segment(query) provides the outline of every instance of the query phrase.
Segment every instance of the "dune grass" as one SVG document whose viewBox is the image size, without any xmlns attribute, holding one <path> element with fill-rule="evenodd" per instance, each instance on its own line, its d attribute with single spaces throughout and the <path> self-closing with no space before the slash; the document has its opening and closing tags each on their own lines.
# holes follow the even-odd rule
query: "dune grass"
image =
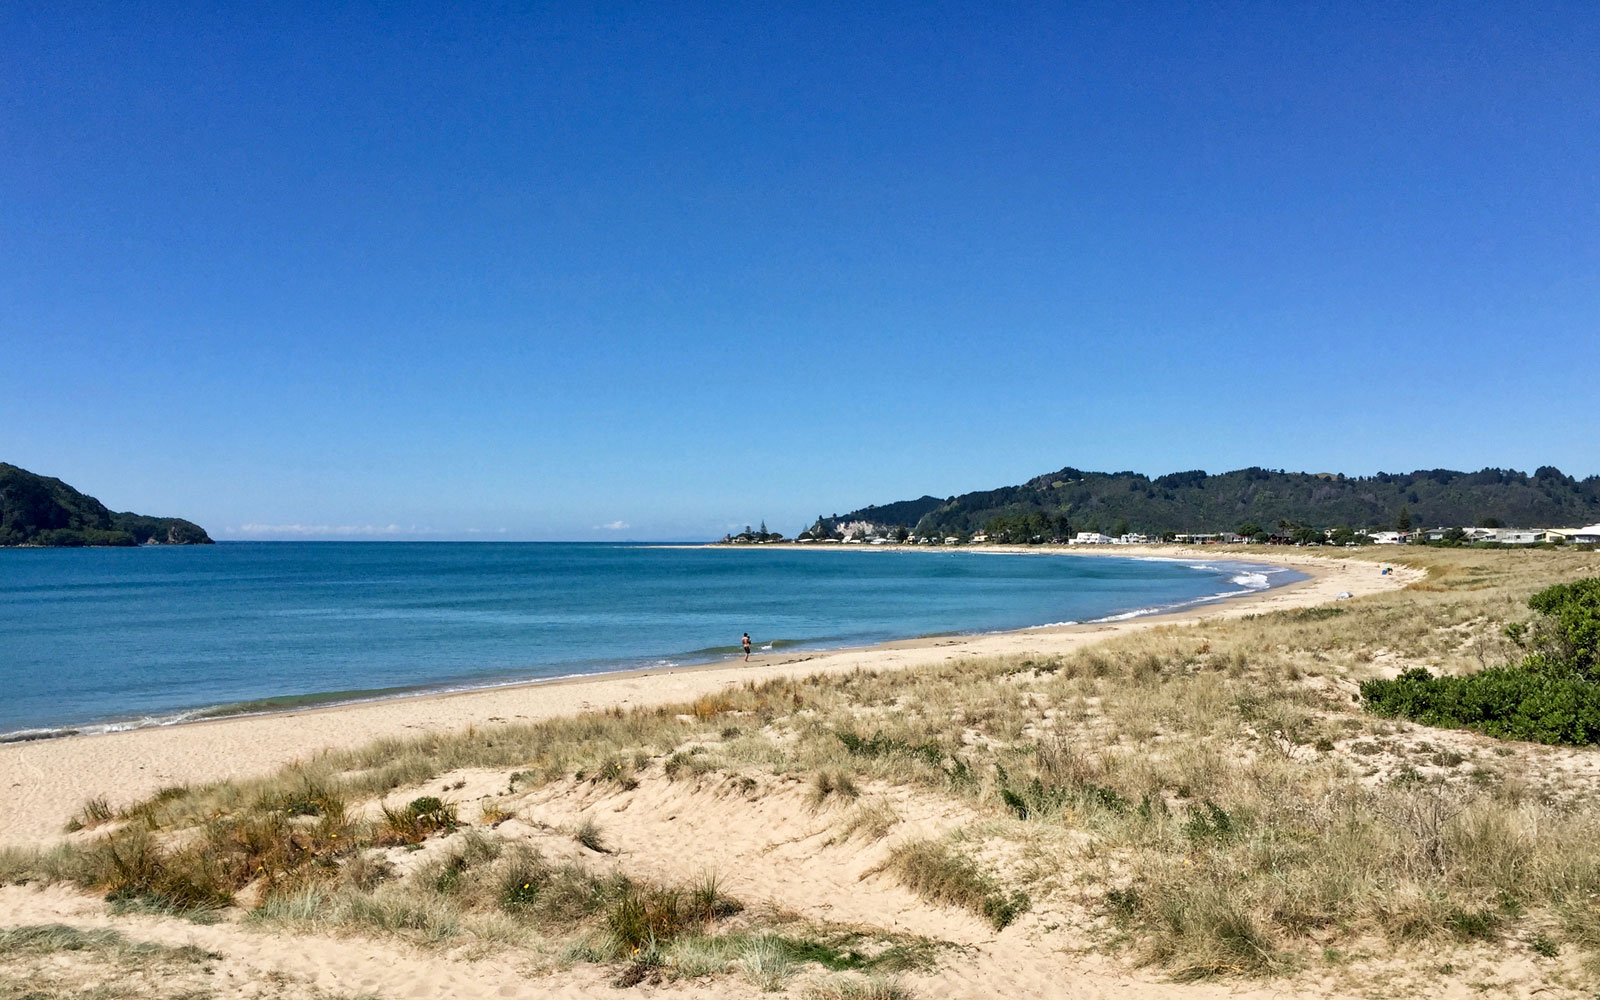
<svg viewBox="0 0 1600 1000">
<path fill-rule="evenodd" d="M 0 929 L 0 997 L 19 1000 L 111 1000 L 152 995 L 147 984 L 152 980 L 185 986 L 163 995 L 212 996 L 206 987 L 220 954 L 192 946 L 170 946 L 133 939 L 118 931 L 106 928 L 85 929 L 62 924 L 33 924 Z"/>
<path fill-rule="evenodd" d="M 905 886 L 930 901 L 963 907 L 985 918 L 997 930 L 1004 929 L 1029 908 L 1031 901 L 1025 892 L 1006 890 L 998 878 L 977 861 L 948 844 L 929 840 L 917 840 L 901 844 L 893 850 L 885 866 Z"/>
</svg>

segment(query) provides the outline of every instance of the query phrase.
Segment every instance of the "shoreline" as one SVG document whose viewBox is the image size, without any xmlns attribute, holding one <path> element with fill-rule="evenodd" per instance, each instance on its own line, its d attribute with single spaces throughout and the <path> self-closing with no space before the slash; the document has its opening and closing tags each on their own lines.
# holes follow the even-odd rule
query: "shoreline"
<svg viewBox="0 0 1600 1000">
<path fill-rule="evenodd" d="M 954 658 L 1063 653 L 1117 635 L 1215 618 L 1310 606 L 1332 600 L 1345 591 L 1356 597 L 1398 588 L 1424 575 L 1401 566 L 1385 577 L 1376 562 L 1294 553 L 1249 553 L 1250 559 L 1222 558 L 1200 549 L 1121 547 L 1116 553 L 992 546 L 984 552 L 1093 557 L 1172 558 L 1279 565 L 1307 574 L 1307 580 L 1122 620 L 962 635 L 934 635 L 856 647 L 778 652 L 695 665 L 648 668 L 511 683 L 496 687 L 395 697 L 0 744 L 0 774 L 6 774 L 15 806 L 0 824 L 0 846 L 42 846 L 60 837 L 63 825 L 86 800 L 104 795 L 115 808 L 149 796 L 163 787 L 244 777 L 264 773 L 330 748 L 349 748 L 384 738 L 401 738 L 435 730 L 533 721 L 613 708 L 630 708 L 682 702 L 751 680 L 870 669 L 903 669 Z"/>
<path fill-rule="evenodd" d="M 600 669 L 535 675 L 519 674 L 473 680 L 410 683 L 386 688 L 293 692 L 169 709 L 128 716 L 107 716 L 0 732 L 0 746 L 82 736 L 98 736 L 214 721 L 350 707 L 382 701 L 452 695 L 662 670 L 689 669 L 738 662 L 737 645 L 720 649 L 667 652 L 646 661 L 640 658 L 604 664 Z M 1188 610 L 1287 586 L 1300 581 L 1254 587 L 1241 583 L 1242 590 L 1222 591 L 1168 604 L 1138 608 L 1080 621 L 1040 622 L 1015 627 L 947 630 L 868 641 L 836 642 L 780 639 L 782 650 L 771 650 L 773 655 L 815 655 L 866 649 L 885 644 L 935 638 L 968 637 L 1073 625 L 1090 625 Z M 1208 563 L 1219 569 L 1287 568 L 1281 564 L 1232 558 L 1211 559 L 1145 553 L 1146 546 L 1088 550 L 1020 545 L 987 545 L 957 549 L 962 554 L 1033 556 L 1081 555 L 1178 564 Z M 949 548 L 920 546 L 817 546 L 783 542 L 744 547 L 800 551 L 851 551 L 950 554 Z M 731 547 L 713 542 L 708 544 L 649 546 L 714 550 Z M 1140 554 L 1122 554 L 1136 547 Z"/>
</svg>

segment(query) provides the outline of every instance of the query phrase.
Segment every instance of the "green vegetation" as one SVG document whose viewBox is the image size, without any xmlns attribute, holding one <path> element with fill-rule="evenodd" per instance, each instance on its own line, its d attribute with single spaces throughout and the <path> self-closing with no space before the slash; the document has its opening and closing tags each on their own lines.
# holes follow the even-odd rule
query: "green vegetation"
<svg viewBox="0 0 1600 1000">
<path fill-rule="evenodd" d="M 1356 529 L 1396 525 L 1470 525 L 1494 520 L 1525 526 L 1573 526 L 1600 522 L 1600 475 L 1577 480 L 1552 467 L 1541 467 L 1530 476 L 1514 470 L 1488 469 L 1473 473 L 1439 469 L 1359 477 L 1331 474 L 1288 473 L 1254 467 L 1212 476 L 1197 470 L 1150 478 L 1133 472 L 1097 473 L 1068 467 L 1015 486 L 969 493 L 942 501 L 932 497 L 872 507 L 818 520 L 821 529 L 856 520 L 909 527 L 920 536 L 962 535 L 982 530 L 1013 543 L 1067 536 L 1067 529 L 1120 534 L 1122 527 L 1149 534 L 1233 530 L 1250 537 L 1343 525 L 1353 541 Z"/>
<path fill-rule="evenodd" d="M 113 513 L 95 498 L 83 494 L 57 479 L 43 477 L 6 463 L 0 463 L 0 546 L 78 547 L 83 546 L 131 546 L 155 542 L 163 544 L 211 544 L 211 540 L 199 526 L 181 519 L 152 517 L 130 513 Z"/>
<path fill-rule="evenodd" d="M 754 530 L 747 524 L 743 532 L 728 535 L 722 540 L 724 544 L 744 544 L 778 542 L 783 541 L 784 537 L 781 533 L 769 531 L 764 521 Z"/>
<path fill-rule="evenodd" d="M 93 952 L 120 958 L 154 958 L 190 962 L 206 962 L 222 957 L 189 945 L 173 948 L 149 943 L 132 941 L 117 931 L 104 928 L 85 930 L 61 924 L 42 924 L 0 929 L 0 955 L 11 957 L 21 955 L 51 955 L 63 952 Z"/>
<path fill-rule="evenodd" d="M 116 930 L 101 928 L 87 929 L 53 923 L 0 928 L 0 999 L 11 1000 L 143 1000 L 152 996 L 204 998 L 214 997 L 215 961 L 224 956 L 190 945 L 175 947 L 131 939 Z M 149 986 L 156 981 L 164 988 L 152 993 Z"/>
<path fill-rule="evenodd" d="M 960 906 L 984 917 L 997 930 L 1002 930 L 1030 908 L 1031 902 L 1027 894 L 1020 891 L 1006 891 L 999 879 L 974 860 L 947 844 L 928 840 L 919 840 L 902 844 L 892 852 L 886 866 L 905 886 L 930 901 Z"/>
<path fill-rule="evenodd" d="M 1595 676 L 1597 647 L 1600 643 L 1600 577 L 1547 587 L 1530 598 L 1527 605 L 1541 616 L 1531 625 L 1517 622 L 1508 625 L 1504 634 L 1520 647 L 1534 647 L 1519 664 L 1485 669 L 1462 676 L 1435 676 L 1423 668 L 1409 668 L 1394 680 L 1374 679 L 1361 684 L 1361 694 L 1369 711 L 1382 715 L 1407 718 L 1432 726 L 1475 729 L 1496 737 L 1552 744 L 1585 745 L 1600 743 L 1600 684 Z"/>
<path fill-rule="evenodd" d="M 381 844 L 418 844 L 435 832 L 455 830 L 459 824 L 456 807 L 433 796 L 424 796 L 413 800 L 401 809 L 382 808 L 383 824 L 377 838 Z"/>
<path fill-rule="evenodd" d="M 1071 537 L 1072 529 L 1071 521 L 1064 512 L 1034 512 L 995 516 L 984 522 L 981 527 L 991 541 L 1004 544 L 1031 544 L 1045 542 L 1061 542 Z M 1124 524 L 1124 533 L 1128 530 Z"/>
</svg>

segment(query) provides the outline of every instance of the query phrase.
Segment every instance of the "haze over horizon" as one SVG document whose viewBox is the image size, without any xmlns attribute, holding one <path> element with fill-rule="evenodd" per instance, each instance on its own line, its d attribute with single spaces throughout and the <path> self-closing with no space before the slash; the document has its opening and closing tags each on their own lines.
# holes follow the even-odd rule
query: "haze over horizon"
<svg viewBox="0 0 1600 1000">
<path fill-rule="evenodd" d="M 703 540 L 762 520 L 788 534 L 821 512 L 1013 484 L 1063 466 L 1148 473 L 1263 467 L 1352 474 L 1493 466 L 1600 474 L 1595 386 L 1600 350 L 1600 22 L 1584 4 L 1396 9 L 1380 5 L 1175 11 L 1104 5 L 1064 12 L 952 6 L 830 11 L 612 8 L 514 13 L 407 6 L 254 10 L 58 5 L 0 14 L 0 459 L 67 482 L 117 509 L 190 518 L 221 538 L 357 537 Z"/>
</svg>

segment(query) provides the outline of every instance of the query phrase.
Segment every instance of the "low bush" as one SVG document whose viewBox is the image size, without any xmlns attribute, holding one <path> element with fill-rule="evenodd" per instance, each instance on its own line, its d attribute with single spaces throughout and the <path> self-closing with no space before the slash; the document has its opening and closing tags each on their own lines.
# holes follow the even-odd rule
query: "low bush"
<svg viewBox="0 0 1600 1000">
<path fill-rule="evenodd" d="M 1552 744 L 1587 745 L 1600 743 L 1600 685 L 1582 678 L 1521 667 L 1494 668 L 1459 677 L 1433 676 L 1424 668 L 1411 668 L 1392 680 L 1368 680 L 1360 688 L 1367 710 L 1380 715 L 1406 718 L 1431 726 L 1474 729 L 1496 737 Z"/>
<path fill-rule="evenodd" d="M 1552 744 L 1585 745 L 1600 743 L 1600 685 L 1593 677 L 1600 638 L 1600 577 L 1547 587 L 1528 599 L 1528 606 L 1540 616 L 1530 627 L 1516 622 L 1504 632 L 1514 643 L 1532 650 L 1516 665 L 1490 668 L 1462 676 L 1435 676 L 1423 668 L 1410 668 L 1396 678 L 1364 681 L 1360 690 L 1368 711 L 1382 715 L 1407 718 L 1431 726 L 1474 729 L 1496 737 Z"/>
</svg>

